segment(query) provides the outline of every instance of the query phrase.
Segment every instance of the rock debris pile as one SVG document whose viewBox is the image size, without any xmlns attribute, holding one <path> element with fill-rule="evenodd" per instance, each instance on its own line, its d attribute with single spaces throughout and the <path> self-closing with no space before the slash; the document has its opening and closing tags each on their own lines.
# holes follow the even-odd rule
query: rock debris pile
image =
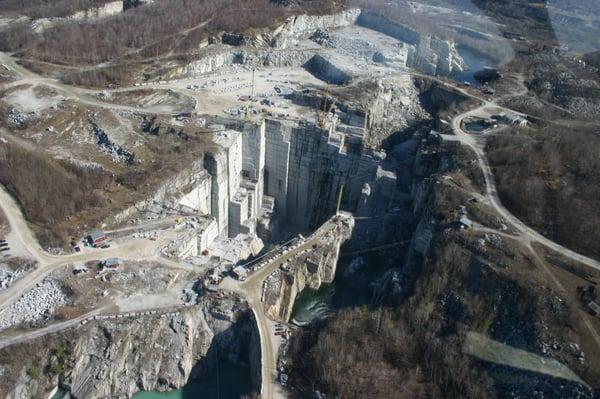
<svg viewBox="0 0 600 399">
<path fill-rule="evenodd" d="M 56 280 L 47 278 L 42 282 L 19 298 L 19 300 L 9 307 L 0 312 L 0 330 L 19 325 L 26 322 L 34 322 L 44 318 L 48 318 L 55 312 L 57 308 L 67 303 L 67 298 L 62 290 L 60 285 Z"/>
<path fill-rule="evenodd" d="M 106 132 L 97 125 L 92 125 L 92 132 L 96 140 L 96 144 L 99 146 L 101 151 L 112 157 L 115 161 L 123 163 L 129 166 L 133 165 L 135 160 L 135 154 L 131 153 L 121 146 L 110 140 L 110 139 Z"/>
<path fill-rule="evenodd" d="M 0 291 L 4 290 L 8 288 L 24 274 L 25 274 L 26 270 L 22 269 L 17 269 L 19 270 L 14 271 L 8 268 L 4 265 L 0 263 Z"/>
</svg>

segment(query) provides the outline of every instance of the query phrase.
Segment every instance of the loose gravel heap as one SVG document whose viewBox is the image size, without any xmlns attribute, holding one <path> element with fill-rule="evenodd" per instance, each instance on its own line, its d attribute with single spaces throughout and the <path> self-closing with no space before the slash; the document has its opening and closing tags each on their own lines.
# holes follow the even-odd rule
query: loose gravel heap
<svg viewBox="0 0 600 399">
<path fill-rule="evenodd" d="M 0 264 L 0 291 L 7 289 L 9 287 L 24 274 L 26 273 L 26 269 L 19 269 L 15 271 L 12 270 L 3 264 Z"/>
<path fill-rule="evenodd" d="M 55 279 L 47 278 L 25 294 L 16 302 L 10 307 L 0 311 L 0 330 L 19 325 L 26 322 L 33 322 L 50 317 L 59 306 L 67 304 L 67 298 L 60 285 Z"/>
<path fill-rule="evenodd" d="M 18 128 L 22 128 L 26 124 L 27 120 L 27 116 L 15 110 L 10 110 L 8 117 L 8 124 L 12 127 Z"/>
</svg>

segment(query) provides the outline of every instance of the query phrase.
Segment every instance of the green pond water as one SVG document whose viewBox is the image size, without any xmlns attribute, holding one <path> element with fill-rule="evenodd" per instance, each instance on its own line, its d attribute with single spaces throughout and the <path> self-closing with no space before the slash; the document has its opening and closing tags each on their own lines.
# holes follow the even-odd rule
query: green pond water
<svg viewBox="0 0 600 399">
<path fill-rule="evenodd" d="M 371 260 L 367 260 L 363 269 L 345 278 L 337 276 L 331 284 L 322 284 L 318 290 L 314 290 L 307 288 L 300 292 L 296 297 L 290 322 L 300 327 L 306 326 L 314 321 L 323 319 L 343 308 L 363 306 L 370 303 L 372 296 L 372 290 L 369 283 L 381 275 L 383 268 L 378 266 L 378 263 L 383 266 L 383 262 L 379 262 Z M 344 268 L 345 266 L 338 265 L 338 268 Z"/>
<path fill-rule="evenodd" d="M 246 394 L 252 391 L 250 372 L 249 368 L 235 365 L 225 362 L 220 362 L 218 366 L 218 374 L 216 370 L 208 379 L 200 381 L 191 381 L 186 386 L 179 390 L 167 392 L 141 392 L 134 395 L 133 399 L 233 399 L 237 399 Z"/>
<path fill-rule="evenodd" d="M 328 316 L 331 312 L 333 307 L 333 298 L 335 291 L 334 284 L 323 284 L 319 290 L 305 289 L 296 297 L 292 314 L 291 322 L 296 325 L 300 326 L 304 326 L 309 324 L 316 319 L 321 319 Z"/>
</svg>

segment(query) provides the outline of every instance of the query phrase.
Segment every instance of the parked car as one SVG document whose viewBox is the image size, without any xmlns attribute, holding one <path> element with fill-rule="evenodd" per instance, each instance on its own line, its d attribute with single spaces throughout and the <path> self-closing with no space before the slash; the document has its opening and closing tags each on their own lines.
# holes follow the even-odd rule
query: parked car
<svg viewBox="0 0 600 399">
<path fill-rule="evenodd" d="M 3 247 L 5 248 L 0 248 L 0 252 L 5 252 L 10 250 L 10 248 L 8 247 Z"/>
</svg>

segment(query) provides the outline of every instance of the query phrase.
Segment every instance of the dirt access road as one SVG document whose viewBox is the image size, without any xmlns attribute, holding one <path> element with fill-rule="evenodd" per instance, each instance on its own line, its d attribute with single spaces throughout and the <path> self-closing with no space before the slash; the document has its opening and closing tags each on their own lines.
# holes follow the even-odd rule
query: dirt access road
<svg viewBox="0 0 600 399">
<path fill-rule="evenodd" d="M 6 216 L 10 227 L 10 232 L 7 238 L 12 248 L 17 248 L 37 262 L 37 268 L 4 291 L 0 292 L 0 311 L 18 300 L 21 296 L 54 271 L 69 264 L 86 262 L 96 260 L 100 261 L 115 257 L 126 260 L 139 261 L 152 259 L 160 262 L 160 250 L 171 240 L 177 236 L 177 231 L 170 231 L 162 235 L 157 241 L 132 239 L 120 245 L 114 245 L 105 250 L 85 249 L 80 253 L 68 255 L 50 255 L 41 248 L 17 204 L 1 185 L 0 188 L 0 207 Z M 180 264 L 181 269 L 190 270 L 190 268 Z M 173 262 L 167 266 L 174 267 Z"/>
<path fill-rule="evenodd" d="M 475 136 L 469 134 L 463 128 L 463 121 L 468 118 L 474 116 L 482 116 L 489 115 L 499 109 L 509 112 L 516 112 L 498 105 L 494 102 L 484 101 L 483 104 L 476 108 L 458 115 L 452 120 L 452 128 L 459 141 L 473 150 L 477 158 L 478 164 L 484 175 L 486 188 L 486 200 L 496 211 L 501 216 L 517 230 L 525 245 L 536 242 L 556 251 L 568 258 L 600 271 L 600 262 L 575 252 L 545 237 L 524 223 L 503 206 L 498 194 L 493 173 L 484 152 L 484 143 Z"/>
</svg>

